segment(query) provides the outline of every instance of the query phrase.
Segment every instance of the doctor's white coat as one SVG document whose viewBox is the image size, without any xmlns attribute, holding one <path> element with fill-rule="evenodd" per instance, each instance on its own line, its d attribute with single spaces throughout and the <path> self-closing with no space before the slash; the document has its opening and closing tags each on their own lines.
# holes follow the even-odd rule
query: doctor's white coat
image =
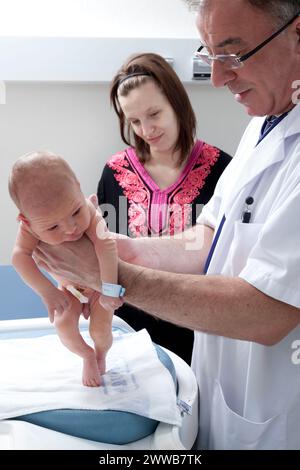
<svg viewBox="0 0 300 470">
<path fill-rule="evenodd" d="M 198 221 L 217 229 L 224 214 L 226 219 L 209 267 L 208 274 L 222 274 L 228 276 L 239 276 L 264 293 L 276 299 L 300 308 L 300 106 L 296 106 L 256 147 L 263 118 L 254 118 L 247 128 L 234 158 L 219 180 L 213 197 L 205 207 Z M 300 338 L 300 325 L 275 346 L 265 346 L 252 342 L 242 341 L 196 332 L 192 366 L 198 380 L 200 391 L 200 430 L 197 448 L 224 449 L 300 449 Z M 253 197 L 251 224 L 241 223 L 241 216 L 245 208 L 245 199 L 249 196 Z"/>
</svg>

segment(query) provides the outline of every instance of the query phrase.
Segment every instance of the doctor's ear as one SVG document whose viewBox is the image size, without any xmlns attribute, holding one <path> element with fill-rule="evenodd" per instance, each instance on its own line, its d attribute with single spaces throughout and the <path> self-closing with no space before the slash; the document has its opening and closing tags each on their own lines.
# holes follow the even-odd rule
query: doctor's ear
<svg viewBox="0 0 300 470">
<path fill-rule="evenodd" d="M 28 219 L 27 220 L 26 216 L 21 213 L 19 213 L 17 217 L 17 221 L 19 221 L 20 223 L 20 221 L 27 225 L 30 225 L 30 223 Z"/>
<path fill-rule="evenodd" d="M 299 16 L 298 21 L 296 25 L 296 33 L 298 37 L 298 46 L 300 43 L 300 18 Z"/>
</svg>

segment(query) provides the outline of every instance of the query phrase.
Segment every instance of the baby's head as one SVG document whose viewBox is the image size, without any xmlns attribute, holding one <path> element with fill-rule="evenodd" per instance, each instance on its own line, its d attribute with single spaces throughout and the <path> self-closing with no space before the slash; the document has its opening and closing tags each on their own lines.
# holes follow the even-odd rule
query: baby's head
<svg viewBox="0 0 300 470">
<path fill-rule="evenodd" d="M 19 220 L 28 225 L 33 233 L 40 239 L 50 244 L 59 244 L 65 241 L 73 241 L 79 239 L 90 225 L 90 212 L 76 176 L 65 160 L 58 156 L 49 152 L 41 151 L 24 155 L 17 160 L 12 169 L 9 179 L 9 190 L 11 197 L 20 211 Z"/>
</svg>

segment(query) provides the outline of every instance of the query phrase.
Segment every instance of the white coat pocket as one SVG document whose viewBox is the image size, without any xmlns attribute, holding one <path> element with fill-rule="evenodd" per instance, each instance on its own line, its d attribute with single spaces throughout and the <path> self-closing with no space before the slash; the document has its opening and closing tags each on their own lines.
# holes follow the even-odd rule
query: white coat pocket
<svg viewBox="0 0 300 470">
<path fill-rule="evenodd" d="M 236 221 L 234 224 L 234 231 L 233 238 L 230 249 L 229 253 L 228 260 L 225 265 L 225 272 L 222 273 L 232 276 L 237 276 L 242 270 L 245 266 L 247 262 L 248 257 L 252 249 L 257 241 L 259 234 L 264 224 L 247 223 L 243 223 L 240 221 Z"/>
<path fill-rule="evenodd" d="M 281 414 L 273 417 L 263 422 L 256 422 L 248 420 L 231 410 L 225 401 L 222 389 L 220 383 L 216 380 L 214 386 L 211 421 L 210 426 L 210 433 L 209 448 L 220 450 L 249 450 L 286 449 L 286 414 Z"/>
</svg>

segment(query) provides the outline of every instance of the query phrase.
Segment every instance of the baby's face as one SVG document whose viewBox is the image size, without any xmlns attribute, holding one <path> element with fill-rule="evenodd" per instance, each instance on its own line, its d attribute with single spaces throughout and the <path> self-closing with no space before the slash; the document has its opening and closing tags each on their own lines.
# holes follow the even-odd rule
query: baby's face
<svg viewBox="0 0 300 470">
<path fill-rule="evenodd" d="M 60 197 L 57 204 L 49 204 L 53 207 L 41 207 L 30 214 L 29 220 L 31 230 L 37 235 L 39 239 L 51 245 L 57 245 L 67 241 L 75 241 L 80 239 L 89 226 L 90 222 L 90 211 L 85 198 L 78 186 Z"/>
</svg>

